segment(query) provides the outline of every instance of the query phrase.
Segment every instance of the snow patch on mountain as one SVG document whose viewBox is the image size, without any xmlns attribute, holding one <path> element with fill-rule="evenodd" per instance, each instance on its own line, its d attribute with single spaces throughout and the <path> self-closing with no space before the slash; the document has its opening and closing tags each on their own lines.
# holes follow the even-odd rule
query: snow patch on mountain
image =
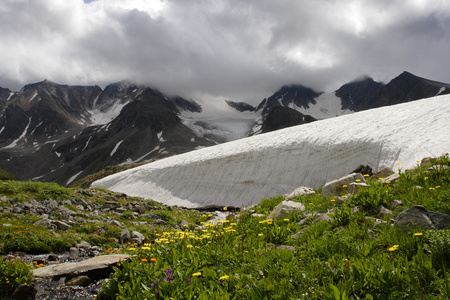
<svg viewBox="0 0 450 300">
<path fill-rule="evenodd" d="M 26 127 L 22 133 L 18 138 L 8 145 L 3 148 L 3 149 L 7 149 L 15 147 L 20 140 L 24 138 L 25 138 L 26 135 L 28 130 L 31 123 L 32 118 L 30 116 L 29 121 Z"/>
<path fill-rule="evenodd" d="M 243 206 L 250 206 L 258 203 L 261 199 L 289 193 L 299 186 L 319 187 L 329 180 L 335 179 L 350 172 L 361 164 L 368 164 L 376 171 L 389 166 L 395 170 L 412 168 L 417 165 L 416 161 L 428 156 L 437 156 L 450 152 L 450 140 L 448 134 L 450 126 L 450 94 L 412 102 L 369 110 L 284 129 L 202 149 L 156 161 L 152 163 L 109 176 L 93 183 L 94 186 L 155 200 L 170 205 L 179 205 L 189 207 L 199 207 L 208 205 Z"/>
<path fill-rule="evenodd" d="M 112 157 L 119 147 L 123 141 L 124 140 L 122 140 L 118 142 L 113 149 L 110 154 L 111 158 Z"/>
<path fill-rule="evenodd" d="M 292 108 L 304 114 L 309 115 L 317 119 L 325 119 L 347 114 L 353 113 L 353 111 L 347 109 L 343 110 L 341 103 L 341 99 L 333 93 L 322 93 L 319 97 L 315 98 L 316 104 L 314 105 L 309 105 L 308 110 L 303 107 L 298 107 L 292 104 Z"/>
<path fill-rule="evenodd" d="M 106 110 L 101 110 L 96 108 L 88 112 L 90 115 L 90 121 L 91 125 L 102 125 L 106 124 L 110 122 L 119 115 L 122 108 L 128 103 L 122 103 L 121 104 L 119 100 L 117 100 Z"/>
<path fill-rule="evenodd" d="M 78 173 L 74 175 L 70 178 L 69 179 L 66 184 L 66 186 L 70 185 L 83 171 L 82 171 L 78 172 Z"/>
</svg>

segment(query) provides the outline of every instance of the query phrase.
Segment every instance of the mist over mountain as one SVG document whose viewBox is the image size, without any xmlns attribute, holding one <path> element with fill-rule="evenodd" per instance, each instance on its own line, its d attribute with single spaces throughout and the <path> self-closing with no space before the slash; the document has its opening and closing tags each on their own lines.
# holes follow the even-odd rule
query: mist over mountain
<svg viewBox="0 0 450 300">
<path fill-rule="evenodd" d="M 299 84 L 283 86 L 272 95 L 264 99 L 255 107 L 244 102 L 227 100 L 222 103 L 185 99 L 181 97 L 164 95 L 156 89 L 126 81 L 109 84 L 103 89 L 98 86 L 79 86 L 61 85 L 47 80 L 27 85 L 17 92 L 0 87 L 0 168 L 17 175 L 20 179 L 29 180 L 55 181 L 65 185 L 109 166 L 146 162 L 275 130 L 383 106 L 387 106 L 450 93 L 450 85 L 426 79 L 404 72 L 386 84 L 376 82 L 369 77 L 345 84 L 333 93 L 317 91 Z"/>
</svg>

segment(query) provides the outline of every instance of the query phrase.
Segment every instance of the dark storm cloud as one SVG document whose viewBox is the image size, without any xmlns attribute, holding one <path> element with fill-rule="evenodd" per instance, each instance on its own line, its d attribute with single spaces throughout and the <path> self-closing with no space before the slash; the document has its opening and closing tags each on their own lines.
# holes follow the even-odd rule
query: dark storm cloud
<svg viewBox="0 0 450 300">
<path fill-rule="evenodd" d="M 105 84 L 124 79 L 152 85 L 166 92 L 189 96 L 202 94 L 256 102 L 269 95 L 283 84 L 299 83 L 320 90 L 333 91 L 340 85 L 363 75 L 373 76 L 377 80 L 388 81 L 405 70 L 434 80 L 450 82 L 447 59 L 450 42 L 450 5 L 445 1 L 345 1 L 249 0 L 245 1 L 205 0 L 190 1 L 180 0 L 127 0 L 68 1 L 50 0 L 7 0 L 0 9 L 0 58 L 2 62 L 0 70 L 0 86 L 18 88 L 20 84 L 46 79 L 69 84 Z"/>
</svg>

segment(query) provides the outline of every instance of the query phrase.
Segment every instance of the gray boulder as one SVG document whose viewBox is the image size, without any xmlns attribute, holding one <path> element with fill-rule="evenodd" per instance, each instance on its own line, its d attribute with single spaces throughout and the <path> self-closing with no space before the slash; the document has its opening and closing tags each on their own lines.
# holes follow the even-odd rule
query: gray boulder
<svg viewBox="0 0 450 300">
<path fill-rule="evenodd" d="M 132 231 L 131 236 L 131 240 L 133 243 L 142 244 L 145 239 L 145 236 L 139 232 L 137 231 Z"/>
<path fill-rule="evenodd" d="M 81 276 L 77 276 L 71 279 L 68 282 L 64 283 L 68 286 L 88 286 L 91 282 L 92 281 L 88 276 L 82 275 Z"/>
<path fill-rule="evenodd" d="M 322 189 L 322 193 L 325 198 L 327 198 L 333 195 L 338 195 L 344 192 L 348 192 L 348 186 L 350 183 L 354 183 L 358 182 L 365 183 L 364 176 L 359 173 L 354 173 L 347 175 L 335 180 L 329 182 L 324 185 Z"/>
<path fill-rule="evenodd" d="M 374 179 L 384 178 L 389 176 L 395 173 L 394 172 L 390 167 L 389 167 L 387 167 L 377 172 L 373 175 L 371 177 L 372 179 L 376 178 Z"/>
<path fill-rule="evenodd" d="M 394 226 L 407 227 L 418 227 L 424 229 L 443 229 L 447 228 L 450 223 L 450 216 L 442 213 L 437 212 L 429 211 L 422 206 L 418 205 L 410 208 L 400 213 L 395 221 Z"/>
<path fill-rule="evenodd" d="M 127 230 L 126 228 L 121 231 L 119 239 L 121 243 L 125 243 L 127 242 L 131 239 L 131 235 L 128 229 Z"/>
<path fill-rule="evenodd" d="M 269 215 L 266 219 L 279 219 L 283 218 L 288 214 L 292 212 L 296 211 L 300 212 L 305 210 L 305 206 L 301 203 L 292 201 L 287 201 L 285 200 L 278 204 L 274 209 Z"/>
</svg>

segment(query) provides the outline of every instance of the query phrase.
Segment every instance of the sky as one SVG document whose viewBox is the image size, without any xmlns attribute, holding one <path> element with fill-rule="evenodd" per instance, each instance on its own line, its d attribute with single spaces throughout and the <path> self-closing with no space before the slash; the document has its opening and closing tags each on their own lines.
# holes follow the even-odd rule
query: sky
<svg viewBox="0 0 450 300">
<path fill-rule="evenodd" d="M 386 83 L 404 71 L 433 80 L 450 83 L 450 1 L 445 0 L 182 0 L 3 0 L 0 9 L 0 86 L 16 91 L 26 84 L 47 79 L 61 84 L 80 85 L 99 85 L 103 88 L 110 83 L 126 80 L 151 86 L 169 94 L 193 98 L 214 99 L 219 98 L 256 104 L 286 84 L 301 84 L 319 91 L 333 92 L 343 84 L 364 76 L 369 76 Z"/>
</svg>

